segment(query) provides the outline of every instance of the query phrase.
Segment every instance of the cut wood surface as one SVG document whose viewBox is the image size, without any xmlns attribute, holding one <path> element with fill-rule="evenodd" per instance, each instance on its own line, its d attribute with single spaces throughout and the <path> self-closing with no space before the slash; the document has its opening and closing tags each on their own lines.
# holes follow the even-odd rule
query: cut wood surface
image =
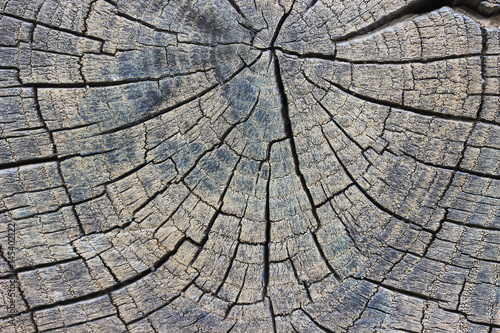
<svg viewBox="0 0 500 333">
<path fill-rule="evenodd" d="M 455 332 L 500 333 L 500 1 L 371 0 L 0 0 L 0 332 Z"/>
</svg>

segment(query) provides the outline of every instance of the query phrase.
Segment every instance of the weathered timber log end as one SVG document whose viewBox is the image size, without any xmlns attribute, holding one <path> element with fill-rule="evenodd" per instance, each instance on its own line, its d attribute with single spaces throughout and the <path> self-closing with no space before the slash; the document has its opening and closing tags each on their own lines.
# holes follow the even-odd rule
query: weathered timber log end
<svg viewBox="0 0 500 333">
<path fill-rule="evenodd" d="M 182 0 L 0 0 L 0 300 L 0 332 L 455 332 L 500 333 L 500 5 L 499 1 L 355 0 Z"/>
</svg>

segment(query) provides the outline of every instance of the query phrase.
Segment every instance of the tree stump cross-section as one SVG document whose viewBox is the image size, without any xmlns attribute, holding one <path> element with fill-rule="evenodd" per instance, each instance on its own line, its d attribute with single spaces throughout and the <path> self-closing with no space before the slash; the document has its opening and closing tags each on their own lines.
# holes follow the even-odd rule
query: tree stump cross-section
<svg viewBox="0 0 500 333">
<path fill-rule="evenodd" d="M 499 1 L 361 0 L 181 0 L 0 0 L 0 332 L 469 332 L 500 333 L 500 5 Z"/>
</svg>

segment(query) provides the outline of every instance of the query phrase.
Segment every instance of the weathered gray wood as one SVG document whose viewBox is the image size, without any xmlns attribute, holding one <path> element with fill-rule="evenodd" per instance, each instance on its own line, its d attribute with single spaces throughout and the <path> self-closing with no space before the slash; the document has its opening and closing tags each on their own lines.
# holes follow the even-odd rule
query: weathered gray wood
<svg viewBox="0 0 500 333">
<path fill-rule="evenodd" d="M 0 279 L 1 283 L 0 332 L 498 332 L 500 328 L 500 7 L 499 1 L 354 0 L 209 1 L 123 0 L 0 0 Z M 16 313 L 10 319 L 9 306 L 14 304 Z"/>
</svg>

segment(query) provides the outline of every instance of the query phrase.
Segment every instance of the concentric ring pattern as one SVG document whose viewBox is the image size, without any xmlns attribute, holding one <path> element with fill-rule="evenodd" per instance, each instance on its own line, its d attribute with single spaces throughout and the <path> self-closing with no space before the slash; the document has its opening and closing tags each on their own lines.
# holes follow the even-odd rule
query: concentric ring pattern
<svg viewBox="0 0 500 333">
<path fill-rule="evenodd" d="M 421 0 L 290 1 L 195 0 L 1 0 L 0 9 L 0 209 L 2 256 L 0 264 L 4 303 L 10 279 L 18 280 L 14 300 L 16 314 L 13 326 L 6 308 L 1 308 L 1 332 L 161 332 L 500 332 L 500 37 L 498 1 L 468 2 L 469 7 L 448 7 Z M 15 226 L 15 259 L 7 253 L 8 225 Z"/>
</svg>

